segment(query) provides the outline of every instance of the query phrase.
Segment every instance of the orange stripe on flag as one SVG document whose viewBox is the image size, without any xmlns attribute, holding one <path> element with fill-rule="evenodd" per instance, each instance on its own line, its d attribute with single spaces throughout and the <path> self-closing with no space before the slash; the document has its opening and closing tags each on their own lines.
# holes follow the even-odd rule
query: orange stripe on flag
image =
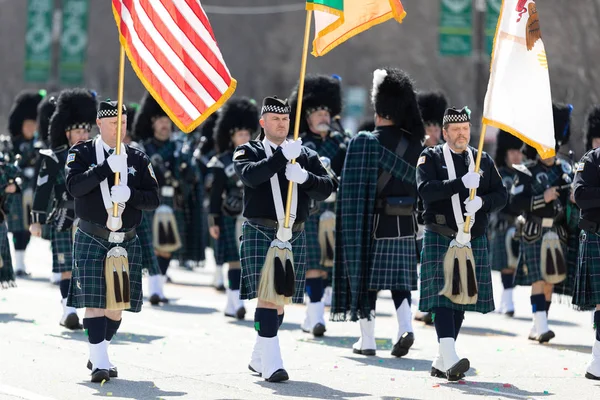
<svg viewBox="0 0 600 400">
<path fill-rule="evenodd" d="M 199 0 L 112 0 L 113 12 L 118 29 L 121 44 L 124 48 L 134 70 L 145 87 L 179 128 L 185 132 L 191 132 L 209 116 L 224 104 L 234 92 L 237 84 L 229 72 L 214 38 L 214 34 Z"/>
</svg>

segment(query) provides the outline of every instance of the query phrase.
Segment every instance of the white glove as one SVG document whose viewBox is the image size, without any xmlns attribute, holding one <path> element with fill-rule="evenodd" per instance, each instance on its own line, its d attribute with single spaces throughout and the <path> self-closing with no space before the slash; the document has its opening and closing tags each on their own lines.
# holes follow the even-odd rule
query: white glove
<svg viewBox="0 0 600 400">
<path fill-rule="evenodd" d="M 472 200 L 471 201 L 468 197 L 464 202 L 466 211 L 468 211 L 463 215 L 467 216 L 471 216 L 476 215 L 474 214 L 482 208 L 482 206 L 483 202 L 481 197 L 477 196 L 474 196 L 476 197 Z"/>
<path fill-rule="evenodd" d="M 301 138 L 295 141 L 291 141 L 287 143 L 282 146 L 282 151 L 287 160 L 290 161 L 297 158 L 301 153 L 302 144 L 302 140 Z"/>
<path fill-rule="evenodd" d="M 291 164 L 289 162 L 286 166 L 286 178 L 290 181 L 298 183 L 298 184 L 302 184 L 307 181 L 308 177 L 308 172 L 304 169 L 298 164 Z"/>
<path fill-rule="evenodd" d="M 472 172 L 468 172 L 468 173 L 464 175 L 461 179 L 466 189 L 477 189 L 479 186 L 480 176 L 478 173 Z"/>
<path fill-rule="evenodd" d="M 127 171 L 127 155 L 125 154 L 116 155 L 116 153 L 108 157 L 107 161 L 111 169 L 114 173 L 119 172 L 119 173 L 123 173 Z"/>
<path fill-rule="evenodd" d="M 121 184 L 120 185 L 116 185 L 111 188 L 111 200 L 116 203 L 124 203 L 128 201 L 131 195 L 131 191 L 129 187 L 125 185 Z"/>
</svg>

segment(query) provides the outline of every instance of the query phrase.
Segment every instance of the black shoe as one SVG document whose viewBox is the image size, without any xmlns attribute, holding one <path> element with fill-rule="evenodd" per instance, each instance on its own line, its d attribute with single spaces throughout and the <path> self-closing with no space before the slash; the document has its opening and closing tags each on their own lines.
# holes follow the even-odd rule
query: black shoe
<svg viewBox="0 0 600 400">
<path fill-rule="evenodd" d="M 410 349 L 414 343 L 414 334 L 411 332 L 405 332 L 398 341 L 393 347 L 391 354 L 396 357 L 401 357 L 407 355 Z"/>
<path fill-rule="evenodd" d="M 470 368 L 470 364 L 469 359 L 463 358 L 447 370 L 446 373 L 448 381 L 457 381 L 461 379 L 464 375 Z"/>
<path fill-rule="evenodd" d="M 226 289 L 224 285 L 222 284 L 218 286 L 214 286 L 215 290 L 220 291 L 218 292 L 222 292 L 226 291 Z"/>
<path fill-rule="evenodd" d="M 245 307 L 240 307 L 237 311 L 235 317 L 239 320 L 243 320 L 245 319 L 246 311 Z"/>
<path fill-rule="evenodd" d="M 504 313 L 505 316 L 510 318 L 514 317 L 514 311 L 508 311 Z"/>
<path fill-rule="evenodd" d="M 25 271 L 21 270 L 17 271 L 15 272 L 17 273 L 15 273 L 17 277 L 27 277 L 31 275 L 31 274 Z"/>
<path fill-rule="evenodd" d="M 288 373 L 284 370 L 286 369 L 278 369 L 278 370 L 274 372 L 271 376 L 272 377 L 267 378 L 266 381 L 271 382 L 281 382 L 289 380 L 289 378 Z"/>
<path fill-rule="evenodd" d="M 110 379 L 109 371 L 104 369 L 96 369 L 92 372 L 91 377 L 91 382 L 97 383 L 101 383 L 104 381 L 109 381 Z"/>
<path fill-rule="evenodd" d="M 169 300 L 168 299 L 163 297 L 163 298 L 160 299 L 160 302 L 166 304 L 170 303 L 169 302 Z"/>
<path fill-rule="evenodd" d="M 155 306 L 159 305 L 160 301 L 160 297 L 158 294 L 154 294 L 150 296 L 149 300 L 151 305 Z"/>
<path fill-rule="evenodd" d="M 113 367 L 109 369 L 109 377 L 112 378 L 117 378 L 118 376 L 118 372 L 116 367 Z M 88 360 L 87 367 L 87 369 L 92 370 L 92 364 L 90 360 Z"/>
<path fill-rule="evenodd" d="M 257 374 L 262 377 L 262 373 L 261 373 L 257 371 L 249 364 L 248 365 L 248 369 L 253 372 Z"/>
<path fill-rule="evenodd" d="M 414 320 L 419 321 L 424 323 L 427 325 L 433 325 L 432 313 L 427 313 L 421 316 L 415 316 Z"/>
<path fill-rule="evenodd" d="M 79 330 L 83 329 L 83 327 L 80 322 L 77 314 L 75 313 L 71 313 L 66 317 L 65 322 L 60 324 L 70 330 Z"/>
<path fill-rule="evenodd" d="M 361 350 L 355 349 L 353 347 L 353 353 L 367 356 L 375 356 L 376 354 L 376 350 L 374 349 L 365 349 Z"/>
<path fill-rule="evenodd" d="M 326 331 L 326 326 L 320 323 L 317 323 L 313 328 L 312 332 L 315 338 L 316 337 L 322 337 Z"/>
<path fill-rule="evenodd" d="M 555 337 L 555 333 L 553 331 L 549 330 L 549 331 L 544 333 L 544 334 L 539 335 L 536 339 L 540 344 L 548 342 Z"/>
<path fill-rule="evenodd" d="M 432 367 L 430 372 L 430 376 L 433 377 L 446 379 L 447 378 L 446 373 L 434 367 Z M 458 379 L 463 379 L 465 376 L 464 372 L 463 374 L 462 372 L 458 377 Z"/>
<path fill-rule="evenodd" d="M 585 377 L 585 378 L 593 380 L 600 380 L 600 376 L 596 376 L 588 372 L 586 372 Z"/>
</svg>

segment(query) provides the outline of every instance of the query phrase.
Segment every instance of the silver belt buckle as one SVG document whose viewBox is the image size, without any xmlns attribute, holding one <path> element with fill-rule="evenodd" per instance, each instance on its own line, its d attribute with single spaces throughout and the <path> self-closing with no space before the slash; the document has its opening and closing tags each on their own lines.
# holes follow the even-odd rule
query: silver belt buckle
<svg viewBox="0 0 600 400">
<path fill-rule="evenodd" d="M 545 228 L 550 228 L 553 226 L 554 220 L 555 219 L 549 218 L 543 218 L 542 221 L 542 227 Z"/>
<path fill-rule="evenodd" d="M 125 234 L 124 232 L 110 232 L 108 240 L 110 243 L 114 243 L 119 244 L 124 242 Z"/>
</svg>

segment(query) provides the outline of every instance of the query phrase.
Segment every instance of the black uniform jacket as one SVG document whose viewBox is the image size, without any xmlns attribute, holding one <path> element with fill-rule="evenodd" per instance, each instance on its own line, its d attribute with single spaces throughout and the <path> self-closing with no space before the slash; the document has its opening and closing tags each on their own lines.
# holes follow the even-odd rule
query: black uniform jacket
<svg viewBox="0 0 600 400">
<path fill-rule="evenodd" d="M 97 164 L 95 149 L 95 139 L 78 143 L 70 149 L 66 165 L 66 177 L 67 190 L 75 198 L 75 216 L 81 219 L 102 226 L 106 226 L 108 215 L 104 205 L 101 193 L 100 184 L 104 179 L 108 179 L 109 190 L 114 184 L 114 174 L 106 160 L 109 155 L 105 152 L 105 161 Z M 138 226 L 141 222 L 143 209 L 150 211 L 156 209 L 159 205 L 158 186 L 152 166 L 147 156 L 141 151 L 125 145 L 127 154 L 128 176 L 128 186 L 132 191 L 122 216 L 122 231 L 128 231 Z"/>
<path fill-rule="evenodd" d="M 263 218 L 278 221 L 271 189 L 270 179 L 274 174 L 278 175 L 280 189 L 284 206 L 286 202 L 289 182 L 286 178 L 285 171 L 288 162 L 281 149 L 273 149 L 273 156 L 267 159 L 262 141 L 255 140 L 238 147 L 234 153 L 234 162 L 235 170 L 244 184 L 244 218 Z M 325 200 L 336 188 L 333 180 L 320 162 L 318 154 L 313 150 L 303 147 L 300 155 L 295 161 L 308 172 L 308 178 L 306 182 L 298 185 L 298 197 L 295 223 L 303 223 L 309 216 L 310 198 L 319 201 Z"/>
<path fill-rule="evenodd" d="M 422 199 L 424 208 L 423 217 L 425 224 L 432 224 L 445 225 L 457 232 L 457 227 L 450 198 L 458 192 L 463 220 L 466 211 L 464 202 L 469 196 L 469 191 L 464 185 L 461 179 L 468 171 L 469 157 L 467 150 L 461 154 L 451 153 L 454 163 L 457 178 L 453 180 L 448 179 L 448 172 L 443 154 L 443 145 L 437 145 L 426 149 L 422 152 L 417 164 L 417 188 Z M 483 201 L 483 207 L 475 214 L 475 222 L 471 229 L 471 236 L 475 238 L 485 234 L 488 223 L 488 214 L 501 209 L 506 205 L 508 194 L 492 158 L 484 152 L 481 159 L 480 171 L 481 177 L 479 187 L 476 193 Z M 477 149 L 470 147 L 474 157 L 477 158 Z"/>
</svg>

